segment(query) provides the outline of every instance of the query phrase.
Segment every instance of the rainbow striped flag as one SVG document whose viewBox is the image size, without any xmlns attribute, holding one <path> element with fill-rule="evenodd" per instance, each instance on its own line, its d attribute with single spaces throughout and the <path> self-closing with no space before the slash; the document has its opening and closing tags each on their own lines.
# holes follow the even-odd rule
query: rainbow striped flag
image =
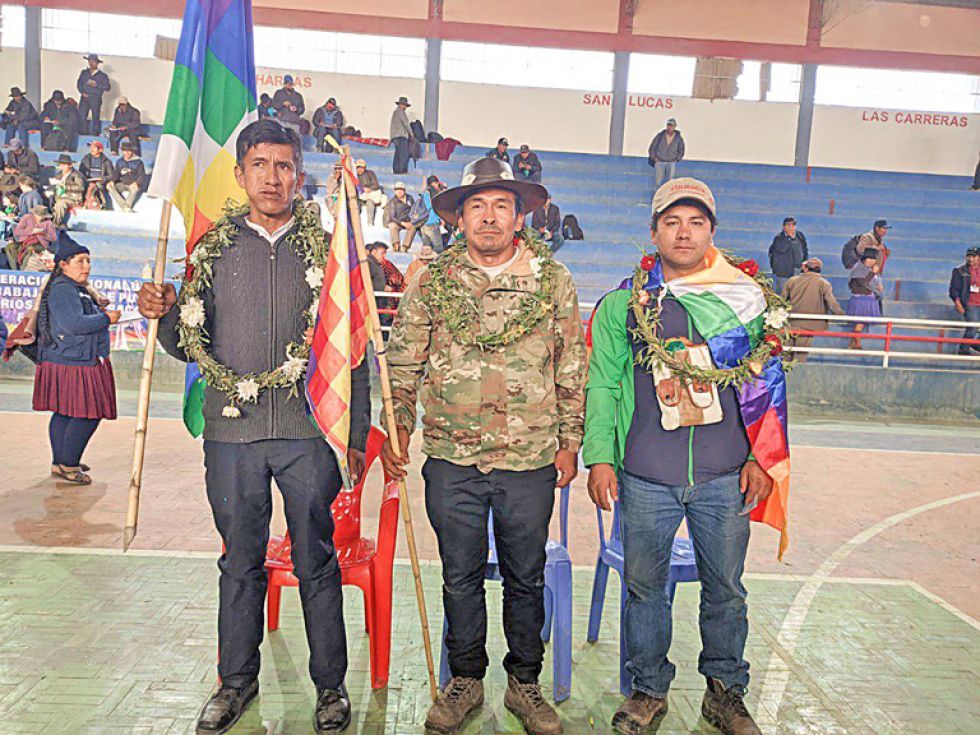
<svg viewBox="0 0 980 735">
<path fill-rule="evenodd" d="M 708 267 L 692 275 L 664 282 L 660 260 L 649 273 L 645 288 L 662 296 L 669 292 L 682 304 L 706 342 L 715 364 L 720 368 L 732 368 L 757 345 L 763 335 L 766 301 L 762 290 L 753 279 L 729 263 L 713 246 L 706 257 Z M 772 494 L 751 512 L 751 519 L 772 526 L 781 532 L 779 551 L 780 558 L 788 545 L 787 523 L 790 470 L 786 383 L 781 360 L 773 356 L 756 380 L 747 382 L 738 390 L 740 410 L 754 457 L 774 482 Z M 623 282 L 619 288 L 632 288 L 632 277 Z"/>
<path fill-rule="evenodd" d="M 234 178 L 236 140 L 241 129 L 257 118 L 256 91 L 251 0 L 187 0 L 161 139 L 147 195 L 168 200 L 181 212 L 185 225 L 187 254 L 221 214 L 227 199 L 244 201 L 245 195 Z M 204 427 L 203 417 L 204 383 L 195 363 L 187 366 L 185 379 L 184 422 L 191 434 L 199 437 Z"/>
<path fill-rule="evenodd" d="M 346 460 L 350 430 L 351 371 L 364 361 L 368 340 L 368 293 L 363 280 L 354 240 L 346 186 L 340 185 L 338 193 L 335 226 L 326 263 L 306 378 L 306 396 L 312 417 L 336 455 L 345 483 L 349 483 L 346 470 Z M 349 155 L 343 158 L 343 176 L 356 182 Z"/>
</svg>

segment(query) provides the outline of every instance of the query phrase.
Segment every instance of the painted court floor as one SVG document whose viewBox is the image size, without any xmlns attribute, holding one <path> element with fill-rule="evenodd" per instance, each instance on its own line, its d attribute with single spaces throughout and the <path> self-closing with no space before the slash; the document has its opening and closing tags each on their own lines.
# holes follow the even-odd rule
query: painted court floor
<svg viewBox="0 0 980 735">
<path fill-rule="evenodd" d="M 980 733 L 978 553 L 980 549 L 980 432 L 976 428 L 843 424 L 799 419 L 794 422 L 791 546 L 783 562 L 775 561 L 776 533 L 754 523 L 748 563 L 750 634 L 746 654 L 753 675 L 747 701 L 766 735 L 898 734 L 949 735 Z M 217 540 L 203 495 L 201 449 L 173 419 L 156 418 L 151 421 L 139 535 L 126 556 L 119 550 L 126 503 L 133 423 L 126 417 L 100 427 L 87 456 L 96 482 L 85 489 L 58 483 L 47 476 L 46 417 L 27 413 L 23 386 L 0 383 L 0 431 L 5 447 L 0 479 L 0 733 L 191 733 L 197 711 L 215 681 Z M 396 569 L 391 674 L 387 689 L 370 691 L 362 601 L 356 588 L 345 588 L 350 659 L 348 683 L 356 715 L 350 733 L 397 735 L 421 732 L 429 697 L 412 579 L 401 531 Z M 609 720 L 618 703 L 618 584 L 609 584 L 601 635 L 594 645 L 584 640 L 596 547 L 596 517 L 581 476 L 572 487 L 569 548 L 575 565 L 572 697 L 558 707 L 567 733 L 610 733 Z M 281 629 L 264 641 L 260 694 L 233 734 L 311 733 L 313 688 L 306 675 L 307 653 L 297 592 L 284 592 Z M 716 733 L 698 714 L 704 684 L 696 670 L 698 585 L 690 582 L 677 588 L 671 657 L 678 669 L 661 733 Z M 464 729 L 467 735 L 523 732 L 504 707 L 499 585 L 488 583 L 491 665 L 484 708 Z M 408 482 L 433 634 L 438 634 L 442 619 L 436 544 L 425 517 L 417 475 Z M 364 532 L 375 533 L 380 482 L 375 475 L 365 493 Z M 174 402 L 157 401 L 154 416 L 173 416 Z M 541 683 L 551 693 L 550 644 Z"/>
</svg>

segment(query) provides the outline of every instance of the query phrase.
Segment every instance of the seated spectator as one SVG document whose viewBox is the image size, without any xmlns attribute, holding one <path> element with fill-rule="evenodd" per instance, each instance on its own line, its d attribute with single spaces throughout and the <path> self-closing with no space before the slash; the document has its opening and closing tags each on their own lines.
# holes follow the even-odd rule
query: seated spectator
<svg viewBox="0 0 980 735">
<path fill-rule="evenodd" d="M 39 120 L 37 110 L 18 87 L 12 87 L 10 93 L 11 99 L 3 113 L 0 122 L 0 127 L 6 131 L 5 142 L 9 147 L 15 138 L 20 139 L 26 147 L 29 147 L 29 132 L 38 126 Z"/>
<path fill-rule="evenodd" d="M 390 292 L 403 292 L 405 287 L 405 279 L 395 264 L 387 259 L 388 246 L 382 242 L 374 242 L 368 246 L 368 256 L 369 268 L 371 272 L 372 286 L 375 292 L 385 291 Z M 398 300 L 389 298 L 378 298 L 377 303 L 378 309 L 386 309 L 390 310 L 398 308 Z M 383 326 L 390 326 L 394 316 L 390 314 L 380 314 L 380 321 Z"/>
<path fill-rule="evenodd" d="M 980 247 L 972 247 L 967 250 L 965 262 L 953 269 L 949 286 L 949 296 L 952 301 L 957 312 L 966 322 L 980 322 Z M 961 344 L 958 349 L 958 355 L 980 355 L 980 345 L 971 345 Z M 976 327 L 968 327 L 964 330 L 963 339 L 976 339 L 979 331 Z"/>
<path fill-rule="evenodd" d="M 42 108 L 40 129 L 41 133 L 41 145 L 44 150 L 55 151 L 76 151 L 80 121 L 76 106 L 66 101 L 64 94 L 61 90 L 55 90 L 50 98 Z"/>
<path fill-rule="evenodd" d="M 43 194 L 39 189 L 33 177 L 21 175 L 17 180 L 18 187 L 20 192 L 18 203 L 17 214 L 18 219 L 23 217 L 36 207 L 41 206 L 48 206 Z"/>
<path fill-rule="evenodd" d="M 66 229 L 73 209 L 81 206 L 84 200 L 86 187 L 84 178 L 74 167 L 74 160 L 67 154 L 63 154 L 57 159 L 56 164 L 59 170 L 59 176 L 52 179 L 54 204 L 53 209 L 53 220 L 56 227 Z"/>
<path fill-rule="evenodd" d="M 414 201 L 412 197 L 406 193 L 405 183 L 398 181 L 394 187 L 394 195 L 388 202 L 384 212 L 384 223 L 388 228 L 391 240 L 391 245 L 395 252 L 408 252 L 415 235 L 416 228 L 411 222 L 411 211 Z M 402 236 L 403 230 L 406 234 L 403 240 Z"/>
<path fill-rule="evenodd" d="M 135 146 L 129 142 L 124 142 L 122 146 L 122 156 L 115 164 L 111 180 L 107 187 L 108 192 L 116 206 L 123 212 L 132 212 L 137 200 L 146 188 L 146 174 L 144 164 L 137 156 Z"/>
<path fill-rule="evenodd" d="M 513 172 L 519 180 L 523 180 L 540 183 L 542 175 L 542 166 L 539 159 L 535 153 L 531 152 L 527 144 L 521 145 L 519 154 L 515 157 L 513 165 Z"/>
<path fill-rule="evenodd" d="M 795 217 L 786 217 L 783 221 L 783 231 L 773 239 L 769 249 L 769 259 L 776 293 L 781 293 L 787 281 L 800 272 L 803 262 L 809 258 L 808 247 L 806 239 L 802 232 L 798 231 Z"/>
<path fill-rule="evenodd" d="M 831 284 L 822 275 L 822 261 L 818 258 L 810 258 L 802 263 L 801 274 L 790 278 L 783 287 L 781 293 L 782 297 L 789 301 L 792 312 L 806 314 L 828 314 L 841 315 L 845 313 L 834 296 Z M 791 330 L 827 331 L 827 322 L 823 320 L 809 319 L 792 319 L 790 325 Z M 813 336 L 791 336 L 791 347 L 809 347 L 813 341 Z M 808 353 L 790 351 L 789 359 L 802 363 L 807 361 Z"/>
<path fill-rule="evenodd" d="M 510 162 L 510 157 L 508 152 L 509 142 L 505 137 L 498 139 L 496 148 L 491 150 L 486 153 L 486 157 L 495 158 L 508 162 Z"/>
<path fill-rule="evenodd" d="M 331 213 L 336 212 L 336 204 L 342 182 L 342 163 L 336 162 L 333 167 L 333 171 L 326 184 L 326 199 L 328 208 Z"/>
<path fill-rule="evenodd" d="M 846 314 L 853 316 L 880 317 L 881 313 L 878 298 L 883 290 L 877 262 L 879 255 L 877 251 L 866 249 L 862 254 L 862 259 L 851 269 L 848 285 L 851 293 Z M 852 337 L 848 348 L 858 350 L 862 349 L 860 337 Z M 855 323 L 853 328 L 854 334 L 859 334 L 866 329 L 867 323 Z"/>
<path fill-rule="evenodd" d="M 111 162 L 104 154 L 103 143 L 93 140 L 90 144 L 90 152 L 84 156 L 79 166 L 79 170 L 85 182 L 86 188 L 84 199 L 85 207 L 91 209 L 105 209 L 108 202 L 107 184 L 112 180 L 114 172 Z"/>
<path fill-rule="evenodd" d="M 442 221 L 432 206 L 432 198 L 447 187 L 436 175 L 430 175 L 426 181 L 427 185 L 421 196 L 423 204 L 428 214 L 425 220 L 421 222 L 420 231 L 422 243 L 429 246 L 437 254 L 443 250 L 443 239 L 441 227 Z"/>
<path fill-rule="evenodd" d="M 423 243 L 418 254 L 408 267 L 404 276 L 404 281 L 406 285 L 410 284 L 416 274 L 424 267 L 434 260 L 437 256 L 436 251 L 427 243 Z"/>
<path fill-rule="evenodd" d="M 277 119 L 283 126 L 294 130 L 297 134 L 301 134 L 300 122 L 305 111 L 305 103 L 302 95 L 295 90 L 293 76 L 286 74 L 283 79 L 283 87 L 276 91 L 273 97 L 272 105 L 277 111 Z"/>
<path fill-rule="evenodd" d="M 112 121 L 106 132 L 109 142 L 110 151 L 114 154 L 118 154 L 120 141 L 124 138 L 128 139 L 133 146 L 136 156 L 141 155 L 140 135 L 142 128 L 140 110 L 130 105 L 127 97 L 123 96 L 118 99 L 118 103 L 113 115 Z"/>
<path fill-rule="evenodd" d="M 35 181 L 39 181 L 40 171 L 40 166 L 37 154 L 25 146 L 21 139 L 12 139 L 10 143 L 10 148 L 4 164 L 4 172 L 15 176 L 26 175 L 32 177 Z"/>
<path fill-rule="evenodd" d="M 538 232 L 545 241 L 549 242 L 552 252 L 556 252 L 563 244 L 564 240 L 562 233 L 561 218 L 559 207 L 553 203 L 550 194 L 544 205 L 532 213 L 531 227 Z"/>
<path fill-rule="evenodd" d="M 328 152 L 334 149 L 325 142 L 326 135 L 331 136 L 337 143 L 341 143 L 342 137 L 341 132 L 345 123 L 343 114 L 337 105 L 335 98 L 330 97 L 324 105 L 316 109 L 314 113 L 312 123 L 314 127 L 314 138 L 317 149 L 323 152 Z"/>
<path fill-rule="evenodd" d="M 368 225 L 372 227 L 375 223 L 376 208 L 380 207 L 384 209 L 388 202 L 375 172 L 367 168 L 364 159 L 356 160 L 355 166 L 359 184 L 362 190 L 359 197 L 365 211 Z"/>
<path fill-rule="evenodd" d="M 58 238 L 58 234 L 47 207 L 39 205 L 21 219 L 14 230 L 14 238 L 17 246 L 16 255 L 18 266 L 21 270 L 36 272 L 51 271 L 54 265 L 54 253 Z"/>
<path fill-rule="evenodd" d="M 4 249 L 14 238 L 13 232 L 19 218 L 18 211 L 18 195 L 14 192 L 3 192 L 0 196 L 0 269 L 5 261 Z"/>
<path fill-rule="evenodd" d="M 266 93 L 261 93 L 260 100 L 257 109 L 259 119 L 267 118 L 275 118 L 277 115 L 277 111 L 272 105 L 272 98 Z"/>
</svg>

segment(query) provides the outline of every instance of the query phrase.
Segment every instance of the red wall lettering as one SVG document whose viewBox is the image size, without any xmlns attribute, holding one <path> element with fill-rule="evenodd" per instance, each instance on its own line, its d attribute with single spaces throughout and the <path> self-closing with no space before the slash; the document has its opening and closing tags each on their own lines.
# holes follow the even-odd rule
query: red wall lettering
<svg viewBox="0 0 980 735">
<path fill-rule="evenodd" d="M 673 98 L 667 97 L 633 95 L 629 95 L 627 101 L 627 107 L 658 109 L 673 109 Z M 612 102 L 612 95 L 608 94 L 584 93 L 582 100 L 582 104 L 592 106 L 610 106 Z"/>
<path fill-rule="evenodd" d="M 283 86 L 283 74 L 268 74 L 256 73 L 256 82 L 258 86 L 264 86 L 278 88 Z M 311 76 L 303 76 L 296 74 L 292 74 L 294 82 L 294 86 L 298 88 L 310 88 L 314 85 Z"/>
<path fill-rule="evenodd" d="M 897 111 L 892 117 L 888 111 L 869 110 L 863 110 L 861 120 L 867 122 L 873 122 L 884 123 L 891 122 L 896 124 L 918 126 L 932 126 L 966 128 L 970 119 L 964 115 L 956 115 Z"/>
</svg>

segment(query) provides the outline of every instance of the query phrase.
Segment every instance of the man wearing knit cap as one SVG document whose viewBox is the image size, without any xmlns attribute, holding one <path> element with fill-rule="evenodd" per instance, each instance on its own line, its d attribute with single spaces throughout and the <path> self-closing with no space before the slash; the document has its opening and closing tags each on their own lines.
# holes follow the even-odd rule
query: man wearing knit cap
<svg viewBox="0 0 980 735">
<path fill-rule="evenodd" d="M 656 726 L 668 710 L 668 692 L 676 670 L 667 657 L 672 638 L 671 601 L 666 591 L 673 542 L 681 521 L 686 519 L 701 581 L 700 629 L 703 649 L 697 667 L 708 683 L 701 710 L 705 718 L 728 735 L 762 735 L 743 704 L 750 669 L 743 656 L 748 630 L 746 592 L 741 582 L 749 536 L 749 513 L 769 498 L 774 480 L 757 460 L 746 428 L 750 411 L 766 411 L 769 394 L 760 390 L 750 407 L 743 405 L 739 387 L 689 379 L 663 361 L 650 363 L 643 359 L 653 338 L 679 367 L 692 363 L 705 369 L 735 366 L 762 338 L 741 327 L 741 320 L 762 319 L 767 301 L 759 283 L 728 262 L 713 242 L 717 219 L 714 195 L 702 181 L 679 177 L 659 187 L 654 198 L 651 236 L 658 255 L 645 257 L 641 264 L 644 281 L 638 289 L 632 278 L 602 298 L 593 317 L 583 460 L 590 469 L 588 488 L 594 504 L 607 511 L 619 500 L 627 592 L 623 634 L 633 692 L 612 717 L 613 731 L 633 735 Z M 758 374 L 786 388 L 778 358 L 774 358 Z M 654 335 L 641 337 L 638 310 Z"/>
</svg>

